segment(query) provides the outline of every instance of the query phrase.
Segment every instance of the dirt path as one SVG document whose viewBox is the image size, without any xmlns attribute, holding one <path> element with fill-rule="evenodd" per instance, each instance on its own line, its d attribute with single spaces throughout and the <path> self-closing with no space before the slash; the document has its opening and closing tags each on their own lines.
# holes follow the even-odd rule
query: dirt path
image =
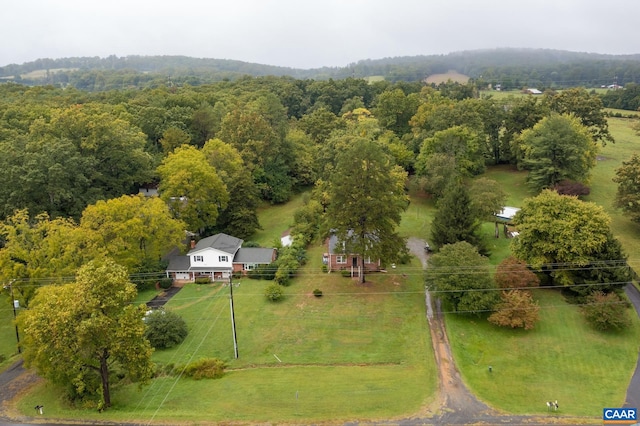
<svg viewBox="0 0 640 426">
<path fill-rule="evenodd" d="M 399 422 L 403 425 L 421 425 L 426 424 L 445 425 L 547 425 L 576 424 L 576 419 L 564 418 L 555 413 L 545 416 L 521 416 L 503 415 L 477 399 L 468 389 L 462 380 L 460 374 L 455 365 L 446 331 L 444 317 L 440 308 L 440 300 L 436 299 L 433 304 L 429 290 L 425 289 L 426 314 L 429 325 L 435 358 L 439 373 L 439 398 L 438 403 L 439 413 L 431 418 L 406 419 Z M 427 267 L 428 254 L 424 252 L 425 241 L 411 237 L 407 243 L 410 252 L 421 260 L 423 267 Z"/>
<path fill-rule="evenodd" d="M 425 289 L 425 298 L 429 325 L 436 362 L 439 372 L 439 405 L 443 415 L 450 419 L 459 416 L 467 419 L 493 413 L 491 409 L 475 397 L 465 386 L 455 365 L 446 332 L 444 320 L 440 307 L 440 301 L 436 300 L 434 312 L 429 289 Z M 412 254 L 421 260 L 423 267 L 427 266 L 427 255 L 424 250 L 425 241 L 411 237 L 408 241 L 408 247 Z"/>
</svg>

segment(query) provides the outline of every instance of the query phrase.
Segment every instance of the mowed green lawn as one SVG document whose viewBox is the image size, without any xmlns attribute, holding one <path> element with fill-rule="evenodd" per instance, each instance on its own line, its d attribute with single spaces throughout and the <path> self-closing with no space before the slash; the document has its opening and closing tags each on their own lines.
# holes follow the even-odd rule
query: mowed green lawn
<svg viewBox="0 0 640 426">
<path fill-rule="evenodd" d="M 306 423 L 326 420 L 385 419 L 414 415 L 434 400 L 437 377 L 425 315 L 422 273 L 416 273 L 419 263 L 398 267 L 394 273 L 371 274 L 365 286 L 336 274 L 321 273 L 320 268 L 323 248 L 318 246 L 309 250 L 310 260 L 290 286 L 285 288 L 285 299 L 277 303 L 269 303 L 262 293 L 268 282 L 243 279 L 233 288 L 239 359 L 233 359 L 233 345 L 229 303 L 229 288 L 218 284 L 186 286 L 165 306 L 181 315 L 188 322 L 190 334 L 180 347 L 156 352 L 153 357 L 157 363 L 181 365 L 205 357 L 218 357 L 228 362 L 229 370 L 222 379 L 197 381 L 185 378 L 169 377 L 156 380 L 139 392 L 135 386 L 113 387 L 114 408 L 99 415 L 92 410 L 68 410 L 45 385 L 20 403 L 27 414 L 34 404 L 45 404 L 49 416 L 123 421 L 162 422 L 193 421 L 295 422 Z M 325 293 L 320 299 L 311 295 L 316 287 Z"/>
<path fill-rule="evenodd" d="M 634 327 L 621 333 L 603 333 L 595 331 L 585 323 L 578 306 L 568 304 L 559 292 L 554 290 L 536 290 L 533 295 L 540 305 L 540 322 L 531 331 L 503 329 L 492 325 L 483 318 L 472 317 L 449 313 L 446 317 L 448 332 L 454 357 L 465 381 L 477 396 L 495 408 L 513 413 L 532 414 L 542 414 L 547 412 L 546 401 L 558 400 L 561 415 L 601 417 L 603 407 L 619 407 L 623 405 L 628 384 L 635 368 L 640 343 L 640 322 L 633 312 Z M 487 371 L 492 365 L 492 372 Z"/>
</svg>

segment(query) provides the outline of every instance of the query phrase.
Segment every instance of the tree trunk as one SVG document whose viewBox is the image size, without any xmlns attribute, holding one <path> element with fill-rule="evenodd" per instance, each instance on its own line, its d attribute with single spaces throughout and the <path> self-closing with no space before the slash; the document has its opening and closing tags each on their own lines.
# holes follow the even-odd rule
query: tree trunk
<svg viewBox="0 0 640 426">
<path fill-rule="evenodd" d="M 360 284 L 364 284 L 365 282 L 365 270 L 364 266 L 365 264 L 364 259 L 364 255 L 362 255 L 361 258 L 361 271 L 359 271 L 359 282 Z"/>
<path fill-rule="evenodd" d="M 100 372 L 102 384 L 102 390 L 103 396 L 104 408 L 107 408 L 111 406 L 110 396 L 109 381 L 109 374 L 107 360 L 109 356 L 107 349 L 103 349 L 103 353 L 100 357 Z"/>
</svg>

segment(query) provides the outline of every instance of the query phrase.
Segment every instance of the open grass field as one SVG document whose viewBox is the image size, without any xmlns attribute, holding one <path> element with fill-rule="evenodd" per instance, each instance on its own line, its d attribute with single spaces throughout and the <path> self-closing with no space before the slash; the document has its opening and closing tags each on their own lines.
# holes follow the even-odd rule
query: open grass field
<svg viewBox="0 0 640 426">
<path fill-rule="evenodd" d="M 454 70 L 451 70 L 446 73 L 438 74 L 434 74 L 430 75 L 425 79 L 427 84 L 438 84 L 445 83 L 450 80 L 456 82 L 464 84 L 469 81 L 469 76 L 461 74 Z"/>
<path fill-rule="evenodd" d="M 218 357 L 228 362 L 230 371 L 221 379 L 197 381 L 172 377 L 159 379 L 139 392 L 136 387 L 114 388 L 115 408 L 99 415 L 92 410 L 69 411 L 45 385 L 20 403 L 26 412 L 34 403 L 48 406 L 47 414 L 58 417 L 70 416 L 115 421 L 195 421 L 199 420 L 260 422 L 285 421 L 305 423 L 331 419 L 335 420 L 387 418 L 416 414 L 434 399 L 437 375 L 425 315 L 423 284 L 419 263 L 398 267 L 395 273 L 372 274 L 365 285 L 358 285 L 349 278 L 319 272 L 323 248 L 319 246 L 309 250 L 309 261 L 290 287 L 285 288 L 285 300 L 275 304 L 268 302 L 262 293 L 267 282 L 244 279 L 233 289 L 239 354 L 239 359 L 234 360 L 229 308 L 229 288 L 218 284 L 186 286 L 165 306 L 181 315 L 189 323 L 190 334 L 180 347 L 154 353 L 154 361 L 164 364 L 182 364 L 205 357 Z M 320 299 L 311 295 L 316 287 L 325 293 Z"/>
<path fill-rule="evenodd" d="M 562 415 L 598 417 L 602 415 L 602 407 L 620 407 L 624 402 L 626 389 L 636 364 L 640 338 L 640 322 L 634 313 L 634 328 L 620 333 L 602 333 L 595 331 L 586 324 L 577 306 L 568 304 L 560 293 L 554 290 L 535 290 L 534 297 L 541 306 L 540 321 L 532 331 L 511 330 L 493 326 L 483 318 L 469 317 L 451 313 L 447 314 L 447 327 L 455 359 L 465 381 L 478 397 L 497 409 L 512 412 L 531 414 L 542 414 L 547 412 L 545 401 L 558 399 Z M 488 372 L 488 366 L 492 366 L 492 373 Z"/>
<path fill-rule="evenodd" d="M 616 140 L 615 144 L 608 144 L 600 150 L 597 164 L 592 173 L 591 194 L 584 198 L 602 206 L 612 218 L 611 225 L 612 231 L 621 242 L 629 257 L 630 264 L 636 269 L 640 269 L 640 225 L 631 222 L 622 212 L 613 206 L 617 185 L 611 180 L 615 175 L 615 170 L 620 167 L 623 161 L 629 160 L 633 153 L 640 153 L 640 137 L 633 131 L 632 126 L 637 120 L 617 118 L 608 118 L 610 131 Z"/>
<path fill-rule="evenodd" d="M 296 209 L 300 207 L 303 203 L 306 192 L 302 192 L 294 196 L 288 203 L 273 205 L 265 203 L 258 209 L 259 222 L 262 228 L 261 230 L 257 230 L 250 240 L 256 242 L 263 247 L 273 247 L 276 241 L 280 242 L 281 234 L 290 228 L 293 224 L 293 215 Z"/>
</svg>

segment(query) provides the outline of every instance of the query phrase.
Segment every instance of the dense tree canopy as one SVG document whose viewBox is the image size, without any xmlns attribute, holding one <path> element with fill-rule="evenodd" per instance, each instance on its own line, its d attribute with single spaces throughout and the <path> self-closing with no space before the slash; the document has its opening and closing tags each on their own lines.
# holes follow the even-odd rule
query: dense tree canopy
<svg viewBox="0 0 640 426">
<path fill-rule="evenodd" d="M 35 367 L 39 374 L 65 389 L 71 399 L 99 400 L 98 407 L 102 409 L 111 406 L 112 371 L 116 368 L 130 380 L 144 382 L 152 378 L 153 366 L 150 359 L 152 350 L 144 335 L 145 328 L 143 319 L 145 308 L 132 303 L 136 296 L 135 286 L 129 282 L 126 270 L 110 260 L 99 262 L 90 262 L 79 270 L 74 283 L 57 286 L 48 286 L 40 288 L 29 309 L 20 313 L 19 322 L 24 332 L 23 353 L 26 364 Z"/>
<path fill-rule="evenodd" d="M 211 166 L 203 153 L 195 147 L 184 145 L 168 155 L 158 168 L 158 172 L 161 178 L 159 190 L 162 198 L 170 207 L 175 217 L 185 222 L 190 231 L 200 233 L 207 227 L 215 226 L 220 210 L 225 209 L 229 200 L 229 194 L 225 185 L 217 173 L 215 168 Z"/>
<path fill-rule="evenodd" d="M 21 306 L 29 306 L 38 286 L 54 282 L 60 282 L 72 276 L 75 271 L 84 261 L 102 252 L 100 247 L 85 242 L 85 235 L 77 229 L 74 220 L 61 218 L 50 219 L 46 212 L 30 218 L 28 210 L 20 210 L 0 224 L 0 240 L 2 244 L 0 251 L 0 282 L 7 282 L 14 281 L 13 286 L 16 298 L 20 300 Z"/>
<path fill-rule="evenodd" d="M 160 261 L 170 250 L 181 245 L 185 237 L 185 224 L 173 218 L 167 204 L 157 197 L 131 196 L 125 196 L 105 201 L 99 201 L 95 204 L 89 206 L 84 210 L 80 223 L 80 230 L 89 242 L 103 248 L 107 254 L 131 273 L 147 270 L 161 270 Z"/>
</svg>

